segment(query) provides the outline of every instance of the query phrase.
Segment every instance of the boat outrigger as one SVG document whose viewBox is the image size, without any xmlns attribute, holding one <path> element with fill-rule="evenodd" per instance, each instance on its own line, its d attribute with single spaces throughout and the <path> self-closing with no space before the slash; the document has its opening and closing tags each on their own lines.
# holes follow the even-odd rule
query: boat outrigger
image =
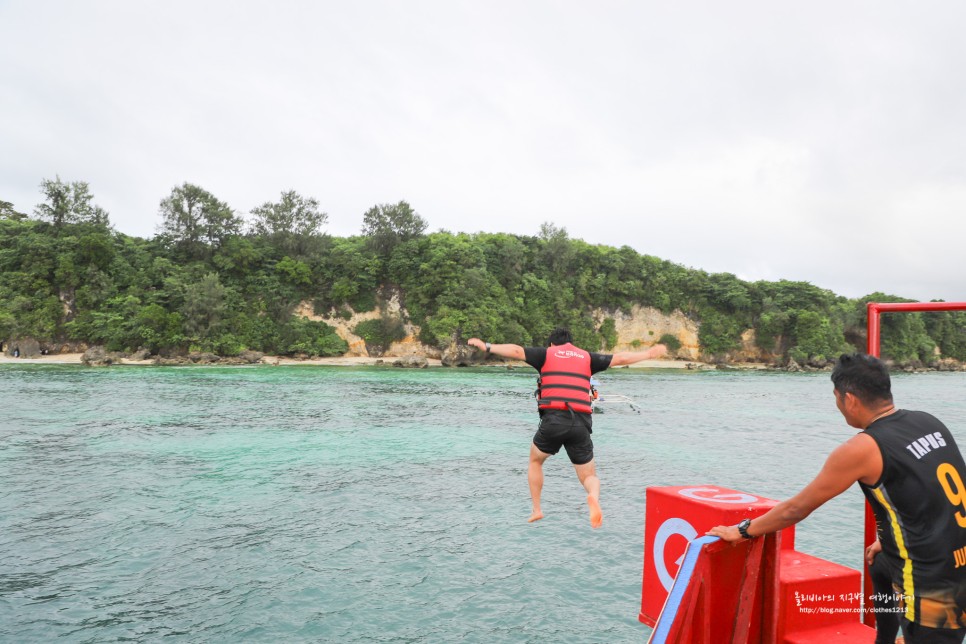
<svg viewBox="0 0 966 644">
<path fill-rule="evenodd" d="M 629 405 L 631 409 L 640 414 L 641 410 L 640 406 L 627 396 L 618 394 L 613 394 L 601 395 L 597 389 L 598 381 L 592 377 L 590 382 L 591 404 L 594 413 L 602 413 L 609 407 Z"/>
</svg>

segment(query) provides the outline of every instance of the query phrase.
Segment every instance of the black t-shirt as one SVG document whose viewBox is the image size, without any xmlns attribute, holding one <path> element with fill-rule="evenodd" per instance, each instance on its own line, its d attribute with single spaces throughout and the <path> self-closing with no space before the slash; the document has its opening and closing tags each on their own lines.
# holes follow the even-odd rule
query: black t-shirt
<svg viewBox="0 0 966 644">
<path fill-rule="evenodd" d="M 881 555 L 888 559 L 904 594 L 916 598 L 906 603 L 906 618 L 933 627 L 932 617 L 920 602 L 922 597 L 933 597 L 943 602 L 962 606 L 966 589 L 966 482 L 966 464 L 949 430 L 935 417 L 921 411 L 899 410 L 874 422 L 864 432 L 875 440 L 882 455 L 883 469 L 880 479 L 872 486 L 860 485 L 876 516 L 878 531 L 883 550 Z"/>
</svg>

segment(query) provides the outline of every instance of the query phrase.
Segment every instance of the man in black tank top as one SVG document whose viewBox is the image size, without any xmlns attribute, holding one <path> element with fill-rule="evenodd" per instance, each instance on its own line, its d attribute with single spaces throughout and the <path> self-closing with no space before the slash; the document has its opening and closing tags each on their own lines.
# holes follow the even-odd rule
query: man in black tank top
<svg viewBox="0 0 966 644">
<path fill-rule="evenodd" d="M 878 539 L 865 553 L 899 598 L 900 623 L 906 643 L 931 642 L 962 642 L 966 631 L 966 464 L 949 430 L 936 418 L 925 412 L 898 409 L 894 407 L 888 370 L 880 360 L 864 354 L 841 355 L 831 374 L 836 405 L 849 425 L 862 430 L 831 453 L 818 476 L 797 495 L 781 503 L 762 516 L 733 526 L 717 526 L 707 533 L 732 542 L 781 530 L 807 517 L 815 509 L 858 481 L 877 518 Z M 889 624 L 888 614 L 881 614 L 878 641 L 893 641 L 896 634 L 883 632 Z M 877 588 L 877 595 L 890 590 Z"/>
</svg>

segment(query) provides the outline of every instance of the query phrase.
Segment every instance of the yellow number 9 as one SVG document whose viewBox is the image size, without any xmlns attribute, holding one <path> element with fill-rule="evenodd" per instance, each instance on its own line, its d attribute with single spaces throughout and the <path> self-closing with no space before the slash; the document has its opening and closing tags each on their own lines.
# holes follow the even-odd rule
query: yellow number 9
<svg viewBox="0 0 966 644">
<path fill-rule="evenodd" d="M 937 477 L 949 500 L 955 506 L 960 506 L 964 508 L 964 513 L 956 512 L 955 517 L 957 522 L 960 527 L 966 528 L 966 488 L 957 470 L 950 463 L 942 463 L 937 468 Z"/>
</svg>

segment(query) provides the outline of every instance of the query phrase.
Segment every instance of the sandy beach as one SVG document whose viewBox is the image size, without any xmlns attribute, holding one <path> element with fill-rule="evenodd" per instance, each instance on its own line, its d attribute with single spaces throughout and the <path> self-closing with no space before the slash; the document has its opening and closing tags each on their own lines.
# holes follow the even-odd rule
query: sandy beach
<svg viewBox="0 0 966 644">
<path fill-rule="evenodd" d="M 384 357 L 380 358 L 356 356 L 348 356 L 300 359 L 278 356 L 263 356 L 261 364 L 277 366 L 360 366 L 391 365 L 398 357 Z M 40 356 L 33 358 L 15 358 L 0 353 L 0 364 L 82 364 L 82 352 Z M 709 365 L 692 361 L 676 360 L 646 360 L 627 367 L 617 367 L 630 369 L 647 368 L 670 369 L 709 368 Z M 114 365 L 154 365 L 153 359 L 145 360 L 130 360 L 122 359 Z M 510 365 L 515 368 L 528 366 L 523 362 L 509 361 L 505 363 L 499 362 L 491 362 L 481 366 L 505 367 Z M 441 367 L 443 363 L 438 359 L 427 359 L 428 367 Z"/>
</svg>

